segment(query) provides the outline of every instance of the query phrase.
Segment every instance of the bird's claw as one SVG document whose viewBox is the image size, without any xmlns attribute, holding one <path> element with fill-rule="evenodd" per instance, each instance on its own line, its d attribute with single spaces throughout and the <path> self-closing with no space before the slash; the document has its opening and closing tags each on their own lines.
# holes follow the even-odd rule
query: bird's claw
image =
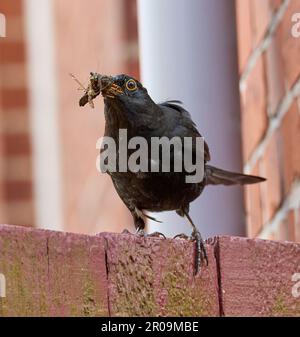
<svg viewBox="0 0 300 337">
<path fill-rule="evenodd" d="M 157 231 L 149 234 L 145 233 L 145 231 L 141 229 L 137 229 L 136 234 L 137 235 L 141 236 L 142 237 L 164 237 L 162 238 L 166 239 L 166 236 L 162 233 Z"/>
<path fill-rule="evenodd" d="M 122 234 L 128 234 L 132 235 L 133 233 L 129 231 L 129 230 L 125 228 L 121 233 Z"/>
<path fill-rule="evenodd" d="M 162 238 L 166 239 L 166 237 L 163 233 L 156 231 L 152 233 L 145 235 L 148 237 L 164 237 Z"/>
<path fill-rule="evenodd" d="M 195 276 L 199 272 L 203 264 L 206 263 L 206 267 L 208 264 L 208 259 L 206 250 L 204 242 L 200 233 L 198 230 L 194 230 L 192 233 L 191 238 L 195 240 L 196 244 L 196 248 L 195 265 Z"/>
<path fill-rule="evenodd" d="M 145 232 L 144 229 L 138 227 L 136 230 L 135 234 L 142 237 L 145 236 Z"/>
<path fill-rule="evenodd" d="M 182 233 L 180 234 L 178 234 L 173 237 L 173 239 L 183 239 L 188 240 L 191 238 L 186 235 L 187 234 Z"/>
</svg>

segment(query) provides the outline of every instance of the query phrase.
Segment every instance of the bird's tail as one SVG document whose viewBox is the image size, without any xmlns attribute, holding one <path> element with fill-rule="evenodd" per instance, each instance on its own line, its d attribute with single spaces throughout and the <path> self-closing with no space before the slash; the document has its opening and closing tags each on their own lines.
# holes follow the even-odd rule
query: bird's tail
<svg viewBox="0 0 300 337">
<path fill-rule="evenodd" d="M 267 179 L 257 176 L 249 175 L 238 173 L 228 171 L 224 170 L 208 165 L 206 165 L 206 184 L 209 185 L 234 185 L 239 184 L 241 185 L 259 183 L 264 181 Z"/>
</svg>

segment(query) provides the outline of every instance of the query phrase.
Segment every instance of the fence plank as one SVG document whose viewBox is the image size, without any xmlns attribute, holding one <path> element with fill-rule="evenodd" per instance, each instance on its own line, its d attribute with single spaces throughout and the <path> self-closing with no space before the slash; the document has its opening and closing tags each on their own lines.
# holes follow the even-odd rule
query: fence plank
<svg viewBox="0 0 300 337">
<path fill-rule="evenodd" d="M 207 248 L 209 260 L 209 267 L 204 267 L 199 275 L 194 276 L 194 264 L 195 244 L 189 241 L 142 237 L 136 235 L 103 233 L 95 236 L 48 231 L 16 226 L 0 225 L 0 316 L 217 316 L 221 314 L 227 316 L 300 316 L 300 245 L 295 243 L 258 240 L 232 237 L 217 237 L 208 241 Z M 6 290 L 2 288 L 6 282 Z"/>
<path fill-rule="evenodd" d="M 200 275 L 194 276 L 194 244 L 183 240 L 175 240 L 155 238 L 142 238 L 134 235 L 102 234 L 106 241 L 107 247 L 108 283 L 110 310 L 112 316 L 219 316 L 218 285 L 213 245 L 207 245 L 209 261 L 209 267 L 204 267 Z"/>
<path fill-rule="evenodd" d="M 31 229 L 23 227 L 7 226 L 0 226 L 0 272 L 6 277 L 6 298 L 0 298 L 0 316 L 108 316 L 106 269 L 104 243 L 103 239 L 90 236 Z"/>
<path fill-rule="evenodd" d="M 300 284 L 297 284 L 295 276 L 292 282 L 292 276 L 300 272 L 300 245 L 295 243 L 270 241 L 232 237 L 218 237 L 218 255 L 220 270 L 222 293 L 222 309 L 225 316 L 300 316 Z"/>
</svg>

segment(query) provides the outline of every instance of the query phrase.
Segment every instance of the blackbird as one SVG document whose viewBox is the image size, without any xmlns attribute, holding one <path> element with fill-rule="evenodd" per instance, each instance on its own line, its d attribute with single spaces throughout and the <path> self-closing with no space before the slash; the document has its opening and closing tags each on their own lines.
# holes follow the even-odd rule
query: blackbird
<svg viewBox="0 0 300 337">
<path fill-rule="evenodd" d="M 149 172 L 145 173 L 135 172 L 112 172 L 108 171 L 117 192 L 133 216 L 134 223 L 137 233 L 144 235 L 145 218 L 155 219 L 149 216 L 145 211 L 156 212 L 175 210 L 181 216 L 186 217 L 192 227 L 192 233 L 191 238 L 196 241 L 195 268 L 196 274 L 204 262 L 208 263 L 207 256 L 203 240 L 199 231 L 189 215 L 189 204 L 198 197 L 207 185 L 241 185 L 258 183 L 266 180 L 261 177 L 226 171 L 207 164 L 210 159 L 209 146 L 204 142 L 204 179 L 197 183 L 187 183 L 185 179 L 187 172 L 174 172 Z M 152 137 L 166 137 L 171 138 L 176 136 L 181 138 L 188 137 L 196 138 L 201 136 L 191 118 L 189 112 L 184 109 L 180 101 L 167 101 L 158 105 L 152 100 L 147 91 L 139 81 L 125 74 L 114 76 L 101 75 L 97 73 L 91 73 L 89 86 L 84 95 L 80 100 L 79 105 L 83 106 L 101 93 L 104 98 L 105 110 L 105 135 L 113 138 L 118 145 L 119 129 L 127 129 L 129 139 L 136 136 L 144 137 L 149 143 Z"/>
</svg>

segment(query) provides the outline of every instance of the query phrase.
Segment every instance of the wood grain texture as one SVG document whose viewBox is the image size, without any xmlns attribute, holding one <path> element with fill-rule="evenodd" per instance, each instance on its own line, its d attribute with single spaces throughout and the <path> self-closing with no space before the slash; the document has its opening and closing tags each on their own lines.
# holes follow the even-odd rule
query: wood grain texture
<svg viewBox="0 0 300 337">
<path fill-rule="evenodd" d="M 204 267 L 198 275 L 194 276 L 195 243 L 180 239 L 175 240 L 169 239 L 142 237 L 130 234 L 120 234 L 102 233 L 96 236 L 91 236 L 4 225 L 0 225 L 0 274 L 4 275 L 6 280 L 6 297 L 0 298 L 0 316 L 217 316 L 221 315 L 228 316 L 300 316 L 300 245 L 295 243 L 269 241 L 223 236 L 208 240 L 207 247 L 209 265 Z"/>
<path fill-rule="evenodd" d="M 209 262 L 209 266 L 203 268 L 200 274 L 194 277 L 194 264 L 195 244 L 184 240 L 176 240 L 156 238 L 144 238 L 128 234 L 121 235 L 117 234 L 101 234 L 101 237 L 105 238 L 107 247 L 108 284 L 110 311 L 112 316 L 219 316 L 219 310 L 217 271 L 213 245 L 207 245 L 207 250 Z"/>
<path fill-rule="evenodd" d="M 103 239 L 90 236 L 32 229 L 23 227 L 7 226 L 0 226 L 0 272 L 6 277 L 6 298 L 0 298 L 0 316 L 108 316 L 107 287 L 104 243 Z"/>
<path fill-rule="evenodd" d="M 226 316 L 300 316 L 300 297 L 294 297 L 292 293 L 293 287 L 297 286 L 296 282 L 291 280 L 293 275 L 300 272 L 300 245 L 295 243 L 270 241 L 232 237 L 219 237 L 217 245 L 218 259 L 218 264 L 220 268 L 222 312 Z"/>
</svg>

